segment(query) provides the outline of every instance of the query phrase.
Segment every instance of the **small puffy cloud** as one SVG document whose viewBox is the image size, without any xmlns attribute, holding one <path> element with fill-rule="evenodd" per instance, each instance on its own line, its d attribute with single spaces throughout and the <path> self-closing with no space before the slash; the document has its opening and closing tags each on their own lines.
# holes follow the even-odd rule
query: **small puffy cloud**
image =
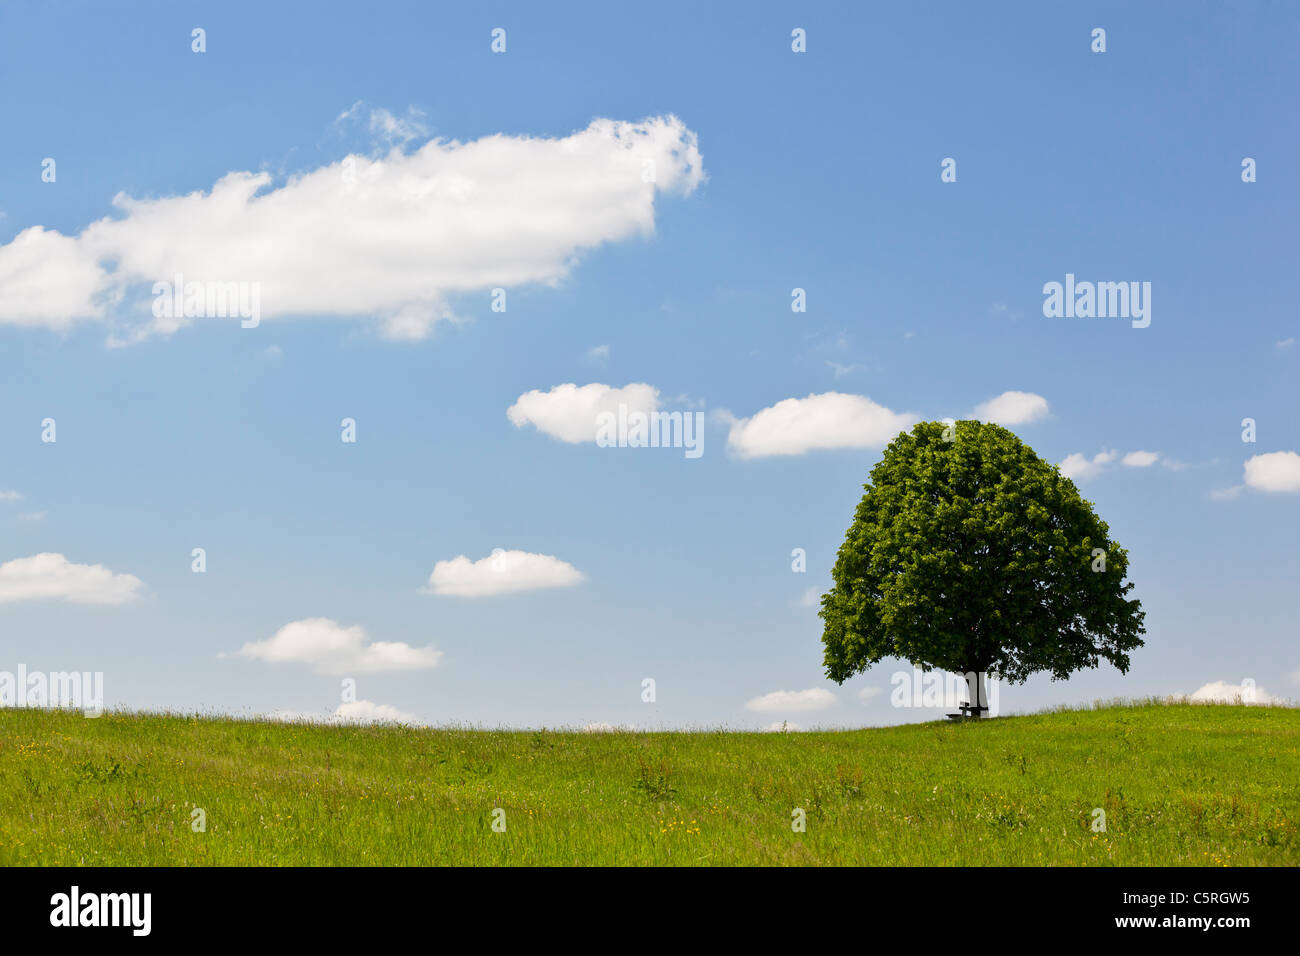
<svg viewBox="0 0 1300 956">
<path fill-rule="evenodd" d="M 858 693 L 858 699 L 864 702 L 868 701 L 878 696 L 882 693 L 882 689 L 874 686 L 865 686 Z"/>
<path fill-rule="evenodd" d="M 154 285 L 183 275 L 185 283 L 240 284 L 249 298 L 256 289 L 260 317 L 376 317 L 389 338 L 422 339 L 439 322 L 453 318 L 450 298 L 500 288 L 559 283 L 587 249 L 654 233 L 658 194 L 691 194 L 705 178 L 695 134 L 673 115 L 632 122 L 595 119 L 584 129 L 562 137 L 491 135 L 467 142 L 432 139 L 406 153 L 397 145 L 424 136 L 418 115 L 401 118 L 377 109 L 369 114 L 370 130 L 395 145 L 384 157 L 351 156 L 292 176 L 278 186 L 270 172 L 231 171 L 205 191 L 140 199 L 118 193 L 113 212 L 73 236 L 33 225 L 0 247 L 0 323 L 64 330 L 79 322 L 109 322 L 113 345 L 174 333 L 198 316 L 154 315 Z"/>
<path fill-rule="evenodd" d="M 490 556 L 474 561 L 463 555 L 436 563 L 425 591 L 437 595 L 464 597 L 481 597 L 551 588 L 575 586 L 585 580 L 585 576 L 572 565 L 554 556 L 515 550 L 495 549 Z"/>
<path fill-rule="evenodd" d="M 1122 459 L 1122 464 L 1131 467 L 1147 467 L 1155 463 L 1160 457 L 1158 453 L 1149 451 L 1135 451 L 1126 454 Z"/>
<path fill-rule="evenodd" d="M 248 642 L 237 652 L 238 656 L 274 663 L 300 663 L 310 665 L 313 671 L 320 674 L 338 675 L 426 669 L 436 667 L 444 655 L 431 647 L 415 648 L 403 642 L 369 642 L 361 626 L 345 627 L 330 619 L 313 618 L 290 622 L 265 641 Z"/>
<path fill-rule="evenodd" d="M 130 574 L 117 574 L 101 565 L 72 564 L 63 554 L 41 553 L 30 557 L 11 560 L 0 565 L 0 603 L 36 600 L 60 600 L 76 604 L 121 605 L 136 600 L 145 586 L 140 579 Z"/>
<path fill-rule="evenodd" d="M 978 420 L 999 424 L 1005 426 L 1013 426 L 1032 423 L 1046 417 L 1049 412 L 1049 405 L 1045 398 L 1037 394 L 1019 391 L 1007 391 L 976 406 L 973 413 Z"/>
<path fill-rule="evenodd" d="M 732 421 L 727 446 L 740 458 L 799 455 L 813 450 L 882 448 L 901 432 L 911 427 L 918 419 L 914 415 L 895 412 L 863 396 L 832 392 L 782 400 L 750 417 Z"/>
<path fill-rule="evenodd" d="M 332 713 L 328 714 L 282 710 L 273 711 L 265 715 L 267 719 L 297 723 L 378 724 L 399 724 L 416 725 L 422 723 L 417 717 L 386 704 L 379 704 L 364 699 L 340 704 Z"/>
<path fill-rule="evenodd" d="M 1189 696 L 1191 700 L 1201 702 L 1259 704 L 1279 704 L 1284 703 L 1283 699 L 1270 694 L 1261 687 L 1241 684 L 1233 684 L 1220 680 L 1205 684 Z"/>
<path fill-rule="evenodd" d="M 589 362 L 598 363 L 602 364 L 610 358 L 611 351 L 609 344 L 602 344 L 593 347 L 587 350 L 586 357 Z"/>
<path fill-rule="evenodd" d="M 598 417 L 605 412 L 618 416 L 620 406 L 626 406 L 629 415 L 634 412 L 650 413 L 659 409 L 659 390 L 645 383 L 634 383 L 620 388 L 595 382 L 582 386 L 569 383 L 556 386 L 546 392 L 533 390 L 521 395 L 507 411 L 507 418 L 518 428 L 529 423 L 545 434 L 568 443 L 595 442 L 598 430 Z"/>
<path fill-rule="evenodd" d="M 810 587 L 804 591 L 800 598 L 799 602 L 801 606 L 812 608 L 820 607 L 821 597 L 821 590 L 817 587 Z"/>
<path fill-rule="evenodd" d="M 1146 468 L 1159 461 L 1167 467 L 1177 470 L 1187 467 L 1181 463 L 1168 459 L 1163 459 L 1160 453 L 1142 450 L 1134 451 L 1122 455 L 1114 450 L 1107 450 L 1099 453 L 1090 459 L 1079 453 L 1071 454 L 1059 464 L 1060 470 L 1065 477 L 1082 480 L 1094 477 L 1099 474 L 1117 461 L 1125 467 Z"/>
<path fill-rule="evenodd" d="M 1281 451 L 1254 456 L 1246 461 L 1244 466 L 1245 484 L 1255 490 L 1273 493 L 1283 493 L 1300 492 L 1300 455 L 1291 451 Z"/>
<path fill-rule="evenodd" d="M 1275 345 L 1277 349 L 1282 350 L 1290 348 L 1295 345 L 1296 341 L 1295 337 L 1289 337 L 1278 341 Z"/>
<path fill-rule="evenodd" d="M 399 710 L 391 705 L 378 704 L 364 699 L 340 704 L 334 712 L 335 720 L 347 723 L 391 723 L 416 724 L 421 722 L 413 715 Z"/>
<path fill-rule="evenodd" d="M 745 706 L 747 710 L 759 712 L 799 712 L 823 710 L 838 703 L 836 696 L 828 690 L 820 688 L 799 691 L 775 691 L 749 700 Z"/>
<path fill-rule="evenodd" d="M 1093 477 L 1098 474 L 1107 466 L 1116 460 L 1118 453 L 1114 451 L 1103 451 L 1094 456 L 1091 460 L 1078 453 L 1071 454 L 1059 464 L 1061 474 L 1068 478 L 1075 479 L 1085 479 Z"/>
</svg>

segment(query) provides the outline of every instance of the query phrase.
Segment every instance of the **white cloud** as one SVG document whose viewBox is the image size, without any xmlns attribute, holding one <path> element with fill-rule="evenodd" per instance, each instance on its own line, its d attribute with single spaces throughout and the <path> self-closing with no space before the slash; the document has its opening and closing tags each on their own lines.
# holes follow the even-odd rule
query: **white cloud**
<svg viewBox="0 0 1300 956">
<path fill-rule="evenodd" d="M 810 587 L 805 590 L 801 596 L 799 602 L 801 606 L 811 608 L 820 607 L 821 593 L 819 587 Z"/>
<path fill-rule="evenodd" d="M 238 656 L 274 663 L 308 663 L 315 673 L 337 675 L 425 669 L 437 666 L 443 655 L 431 647 L 415 648 L 403 642 L 368 642 L 363 628 L 359 626 L 345 627 L 330 619 L 312 618 L 292 622 L 279 629 L 273 636 L 263 641 L 247 643 L 237 652 Z"/>
<path fill-rule="evenodd" d="M 838 701 L 833 693 L 823 688 L 814 688 L 801 691 L 776 691 L 749 700 L 745 706 L 748 710 L 760 712 L 796 712 L 821 710 L 835 705 Z"/>
<path fill-rule="evenodd" d="M 341 722 L 374 723 L 393 723 L 416 724 L 421 722 L 413 715 L 399 710 L 391 705 L 378 704 L 364 699 L 340 704 L 334 711 L 334 717 Z"/>
<path fill-rule="evenodd" d="M 335 119 L 334 126 L 341 131 L 350 126 L 364 125 L 375 145 L 389 149 L 395 146 L 404 146 L 413 140 L 427 138 L 429 134 L 425 113 L 414 107 L 408 107 L 405 116 L 398 116 L 384 108 L 367 109 L 365 101 L 359 100 Z"/>
<path fill-rule="evenodd" d="M 1286 349 L 1295 345 L 1296 339 L 1293 337 L 1289 337 L 1278 341 L 1275 345 L 1276 349 Z"/>
<path fill-rule="evenodd" d="M 109 306 L 121 298 L 112 294 L 105 271 L 79 240 L 36 225 L 22 231 L 9 243 L 0 247 L 0 323 L 31 327 L 44 326 L 56 331 L 65 331 L 77 321 L 105 317 Z"/>
<path fill-rule="evenodd" d="M 882 689 L 874 686 L 868 686 L 862 688 L 858 693 L 858 699 L 864 702 L 868 701 L 878 696 L 882 693 Z"/>
<path fill-rule="evenodd" d="M 369 128 L 372 134 L 376 134 L 389 142 L 404 145 L 414 139 L 422 139 L 428 135 L 428 129 L 423 120 L 425 114 L 414 108 L 409 108 L 406 117 L 398 117 L 382 107 L 371 111 L 369 118 Z"/>
<path fill-rule="evenodd" d="M 1158 453 L 1147 451 L 1134 451 L 1125 455 L 1122 460 L 1123 465 L 1131 467 L 1147 467 L 1155 463 L 1160 457 Z"/>
<path fill-rule="evenodd" d="M 639 412 L 649 413 L 659 409 L 659 390 L 645 383 L 634 383 L 620 388 L 595 382 L 583 386 L 567 383 L 553 387 L 547 392 L 532 390 L 520 396 L 507 411 L 507 417 L 518 428 L 530 423 L 543 433 L 568 443 L 595 442 L 597 435 L 597 417 L 605 411 L 617 415 L 621 404 L 627 406 L 628 413 Z"/>
<path fill-rule="evenodd" d="M 602 344 L 593 347 L 587 350 L 586 357 L 588 361 L 602 364 L 608 360 L 612 351 L 608 344 Z"/>
<path fill-rule="evenodd" d="M 800 732 L 804 729 L 799 725 L 789 721 L 777 721 L 762 728 L 763 732 Z"/>
<path fill-rule="evenodd" d="M 1072 479 L 1085 479 L 1093 477 L 1098 474 L 1118 457 L 1118 453 L 1114 451 L 1102 451 L 1089 460 L 1083 454 L 1075 453 L 1070 455 L 1060 463 L 1059 467 L 1062 475 Z"/>
<path fill-rule="evenodd" d="M 1245 484 L 1253 489 L 1266 492 L 1300 492 L 1300 455 L 1291 451 L 1281 451 L 1254 456 L 1246 461 L 1244 466 Z"/>
<path fill-rule="evenodd" d="M 340 704 L 332 713 L 328 714 L 282 710 L 273 711 L 265 715 L 267 719 L 289 722 L 355 724 L 366 724 L 383 723 L 417 725 L 422 723 L 417 717 L 386 704 L 378 704 L 365 699 Z"/>
<path fill-rule="evenodd" d="M 825 364 L 832 369 L 834 377 L 837 380 L 843 377 L 865 369 L 865 366 L 856 363 L 848 364 L 843 364 L 837 363 L 831 360 L 825 360 Z"/>
<path fill-rule="evenodd" d="M 115 196 L 116 217 L 101 218 L 73 237 L 34 225 L 0 248 L 0 323 L 65 329 L 77 322 L 113 320 L 126 328 L 114 343 L 172 331 L 190 320 L 152 318 L 151 284 L 183 275 L 187 282 L 259 283 L 261 316 L 379 316 L 392 337 L 418 338 L 452 314 L 447 300 L 456 294 L 562 280 L 583 250 L 654 231 L 657 192 L 691 193 L 705 178 L 695 135 L 672 115 L 632 123 L 595 119 L 586 129 L 561 138 L 493 135 L 466 143 L 432 140 L 406 155 L 397 148 L 381 159 L 354 155 L 273 185 L 271 173 L 230 172 L 206 192 L 148 199 Z M 414 132 L 410 122 L 374 113 L 375 130 L 401 139 Z M 642 175 L 653 162 L 654 182 Z"/>
<path fill-rule="evenodd" d="M 1225 681 L 1220 680 L 1206 684 L 1190 695 L 1190 700 L 1203 702 L 1234 703 L 1281 704 L 1284 700 L 1270 694 L 1261 687 L 1248 688 L 1242 684 L 1231 684 Z"/>
<path fill-rule="evenodd" d="M 0 491 L 0 501 L 17 501 L 22 500 L 24 496 L 19 492 L 11 490 L 6 491 Z"/>
<path fill-rule="evenodd" d="M 832 392 L 782 400 L 748 418 L 732 421 L 727 445 L 740 458 L 801 454 L 818 449 L 880 448 L 917 421 L 915 415 L 895 413 L 863 396 Z"/>
<path fill-rule="evenodd" d="M 975 417 L 979 420 L 1009 426 L 1027 424 L 1040 420 L 1049 414 L 1049 406 L 1047 400 L 1042 396 L 1032 393 L 1017 391 L 1007 391 L 976 406 L 974 410 Z"/>
<path fill-rule="evenodd" d="M 1092 478 L 1099 474 L 1117 461 L 1124 466 L 1140 468 L 1148 467 L 1159 461 L 1166 467 L 1178 470 L 1188 467 L 1181 463 L 1167 459 L 1163 459 L 1160 453 L 1142 450 L 1134 451 L 1122 455 L 1114 450 L 1107 450 L 1099 453 L 1090 459 L 1079 453 L 1071 454 L 1059 464 L 1061 473 L 1068 478 L 1082 480 Z"/>
<path fill-rule="evenodd" d="M 570 564 L 554 556 L 521 551 L 496 549 L 489 557 L 474 561 L 463 555 L 436 563 L 425 591 L 430 594 L 463 597 L 478 597 L 576 585 L 585 580 L 585 576 Z"/>
<path fill-rule="evenodd" d="M 0 565 L 0 603 L 34 600 L 61 600 L 77 604 L 121 605 L 136 600 L 145 586 L 140 579 L 130 574 L 117 574 L 101 565 L 72 564 L 63 554 L 42 553 L 30 557 L 15 559 Z"/>
</svg>

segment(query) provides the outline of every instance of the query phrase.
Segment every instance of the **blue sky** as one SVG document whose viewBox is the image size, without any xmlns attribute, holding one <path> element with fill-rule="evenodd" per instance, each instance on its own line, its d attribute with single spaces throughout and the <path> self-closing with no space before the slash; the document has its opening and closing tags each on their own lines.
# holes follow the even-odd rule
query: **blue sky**
<svg viewBox="0 0 1300 956">
<path fill-rule="evenodd" d="M 1274 697 L 1297 697 L 1300 344 L 1295 297 L 1300 16 L 1286 5 L 1099 5 L 1085 13 L 1018 3 L 984 11 L 952 3 L 888 9 L 662 3 L 649 10 L 489 5 L 457 12 L 411 3 L 333 14 L 308 5 L 134 3 L 129 13 L 73 3 L 0 8 L 0 451 L 0 563 L 63 554 L 68 566 L 0 569 L 0 669 L 103 670 L 108 705 L 236 712 L 332 712 L 342 676 L 356 677 L 358 697 L 431 723 L 860 726 L 935 717 L 889 704 L 891 661 L 839 687 L 821 677 L 820 622 L 805 595 L 821 590 L 892 416 L 961 417 L 1009 390 L 1043 398 L 1049 411 L 1008 425 L 1050 462 L 1115 453 L 1075 480 L 1126 549 L 1149 632 L 1126 677 L 1109 668 L 1002 690 L 1004 711 L 1116 696 L 1181 693 L 1250 677 Z M 533 389 L 556 415 L 572 414 L 551 390 L 563 384 L 655 388 L 661 408 L 705 413 L 704 455 L 563 440 L 506 412 Z M 212 316 L 170 330 L 149 324 L 152 263 L 254 265 L 207 279 L 265 283 L 268 313 L 255 328 Z M 436 649 L 436 665 L 356 673 L 238 654 L 295 622 L 327 620 L 339 628 L 303 633 L 309 643 L 362 627 L 365 640 Z M 486 560 L 496 548 L 551 557 L 581 574 L 579 583 L 475 597 L 429 592 L 437 562 Z M 1151 323 L 1043 316 L 1043 286 L 1070 273 L 1082 280 L 1151 282 Z M 598 118 L 651 144 L 658 185 L 602 179 L 620 160 Z M 830 392 L 861 399 L 793 406 L 796 454 L 775 454 L 763 409 Z M 256 217 L 252 193 L 219 208 L 212 187 L 237 172 L 266 173 L 255 194 L 281 203 Z M 293 183 L 339 183 L 349 155 L 374 197 L 323 200 Z M 519 215 L 495 198 L 518 188 L 536 208 Z M 310 276 L 277 287 L 294 256 L 307 257 Z M 111 600 L 78 565 L 109 568 Z M 659 148 L 698 149 L 694 169 Z M 822 693 L 746 706 L 777 691 Z M 940 182 L 943 158 L 956 159 L 957 182 Z M 340 441 L 342 419 L 357 421 L 357 442 Z M 791 51 L 792 29 L 806 29 L 807 53 Z M 807 573 L 791 571 L 792 549 L 806 549 Z M 207 572 L 190 571 L 194 547 L 206 549 Z M 57 443 L 41 442 L 43 419 L 56 419 Z M 1256 160 L 1257 182 L 1242 182 L 1242 158 Z M 1106 52 L 1091 52 L 1093 28 L 1106 29 Z M 194 27 L 206 30 L 206 53 L 191 51 Z M 1152 465 L 1123 464 L 1137 451 L 1157 453 Z M 791 311 L 793 288 L 806 290 L 807 311 Z M 507 311 L 491 310 L 495 287 L 507 289 Z M 1256 442 L 1242 442 L 1242 419 L 1256 420 Z"/>
</svg>

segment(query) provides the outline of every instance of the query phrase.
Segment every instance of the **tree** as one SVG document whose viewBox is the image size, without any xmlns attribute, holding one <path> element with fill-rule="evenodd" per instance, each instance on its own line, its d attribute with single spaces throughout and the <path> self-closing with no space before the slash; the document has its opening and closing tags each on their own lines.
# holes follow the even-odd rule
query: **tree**
<svg viewBox="0 0 1300 956">
<path fill-rule="evenodd" d="M 1072 482 L 1001 425 L 965 422 L 924 422 L 894 439 L 872 471 L 833 569 L 834 587 L 821 598 L 826 676 L 839 683 L 887 657 L 903 658 L 926 671 L 935 668 L 967 675 L 972 703 L 985 704 L 984 674 L 1020 684 L 1032 673 L 1048 671 L 1054 680 L 1107 660 L 1123 673 L 1129 668 L 1128 652 L 1142 645 L 1144 611 L 1126 596 L 1135 585 L 1124 582 L 1129 558 Z"/>
</svg>

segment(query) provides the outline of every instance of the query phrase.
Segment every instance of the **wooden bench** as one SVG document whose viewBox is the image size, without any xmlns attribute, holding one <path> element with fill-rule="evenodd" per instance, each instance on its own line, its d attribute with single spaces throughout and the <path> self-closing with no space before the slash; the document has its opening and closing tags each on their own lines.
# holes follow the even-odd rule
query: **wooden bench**
<svg viewBox="0 0 1300 956">
<path fill-rule="evenodd" d="M 949 720 L 960 721 L 970 719 L 978 719 L 981 714 L 988 711 L 988 707 L 966 703 L 959 704 L 959 713 L 946 715 Z"/>
</svg>

